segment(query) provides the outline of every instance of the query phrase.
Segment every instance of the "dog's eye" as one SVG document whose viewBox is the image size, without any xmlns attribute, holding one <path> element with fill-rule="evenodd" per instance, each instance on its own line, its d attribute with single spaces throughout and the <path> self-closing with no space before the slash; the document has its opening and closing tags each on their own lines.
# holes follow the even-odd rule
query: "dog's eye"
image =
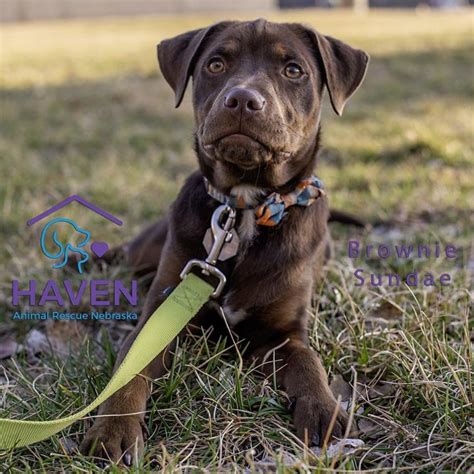
<svg viewBox="0 0 474 474">
<path fill-rule="evenodd" d="M 217 58 L 212 58 L 208 63 L 207 68 L 211 73 L 216 74 L 221 73 L 224 71 L 225 67 L 224 63 L 221 59 Z"/>
<path fill-rule="evenodd" d="M 298 64 L 294 63 L 290 63 L 285 67 L 284 71 L 284 75 L 289 78 L 292 79 L 296 79 L 300 78 L 303 74 L 303 69 Z"/>
</svg>

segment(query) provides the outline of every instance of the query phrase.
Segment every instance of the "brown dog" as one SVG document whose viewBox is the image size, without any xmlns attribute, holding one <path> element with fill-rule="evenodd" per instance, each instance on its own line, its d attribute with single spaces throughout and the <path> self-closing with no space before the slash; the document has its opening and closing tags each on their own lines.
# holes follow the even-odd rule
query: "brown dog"
<svg viewBox="0 0 474 474">
<path fill-rule="evenodd" d="M 164 290 L 179 283 L 181 270 L 191 258 L 205 259 L 207 254 L 202 243 L 213 212 L 220 203 L 208 194 L 203 177 L 207 179 L 214 190 L 255 207 L 273 191 L 285 197 L 314 172 L 319 145 L 322 90 L 327 88 L 334 111 L 340 115 L 346 102 L 363 80 L 368 61 L 368 54 L 297 24 L 276 24 L 261 19 L 251 22 L 223 22 L 160 42 L 158 53 L 162 74 L 176 94 L 176 106 L 180 105 L 189 77 L 193 77 L 193 101 L 196 124 L 195 145 L 200 169 L 188 179 L 165 219 L 147 230 L 124 249 L 130 263 L 137 268 L 155 268 L 156 274 L 148 294 L 140 322 L 120 352 L 117 364 L 122 360 L 134 338 L 148 318 L 165 298 Z M 311 206 L 290 206 L 278 225 L 257 225 L 255 209 L 238 209 L 235 228 L 241 240 L 237 256 L 217 264 L 227 278 L 227 284 L 217 303 L 222 306 L 230 327 L 249 344 L 248 353 L 270 373 L 275 367 L 265 363 L 268 353 L 277 360 L 278 380 L 294 402 L 294 423 L 298 436 L 311 444 L 321 444 L 327 434 L 337 404 L 329 388 L 325 371 L 317 355 L 308 347 L 306 310 L 310 302 L 314 282 L 322 267 L 328 241 L 328 205 L 323 193 L 318 193 Z M 137 446 L 140 454 L 143 449 L 143 415 L 98 418 L 82 443 L 82 452 L 89 453 L 94 446 L 96 456 L 115 461 L 122 459 L 128 466 L 132 461 L 132 446 Z M 100 414 L 127 414 L 145 411 L 149 390 L 147 379 L 161 377 L 169 363 L 172 345 L 128 384 L 100 407 Z M 227 330 L 215 303 L 206 306 L 192 322 L 193 326 L 214 326 L 216 332 Z M 342 437 L 347 427 L 347 414 L 338 411 L 331 436 Z"/>
</svg>

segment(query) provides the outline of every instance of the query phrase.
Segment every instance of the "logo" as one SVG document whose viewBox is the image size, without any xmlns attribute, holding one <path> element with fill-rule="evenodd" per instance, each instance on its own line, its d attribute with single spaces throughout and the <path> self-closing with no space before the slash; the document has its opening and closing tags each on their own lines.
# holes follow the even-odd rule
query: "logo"
<svg viewBox="0 0 474 474">
<path fill-rule="evenodd" d="M 59 260 L 51 267 L 56 268 L 61 268 L 68 264 L 69 259 L 72 254 L 76 254 L 74 258 L 78 273 L 83 273 L 83 266 L 89 259 L 89 254 L 84 247 L 89 243 L 91 235 L 89 231 L 82 229 L 74 220 L 64 217 L 57 217 L 46 224 L 41 234 L 40 241 L 41 252 L 48 258 Z M 95 205 L 78 195 L 72 195 L 43 212 L 27 221 L 27 225 L 31 226 L 63 208 L 74 201 L 119 226 L 123 224 L 121 220 Z M 103 241 L 96 241 L 91 244 L 90 249 L 99 258 L 103 256 L 109 248 L 108 244 Z M 67 224 L 67 226 L 61 226 L 61 224 Z"/>
<path fill-rule="evenodd" d="M 89 259 L 89 253 L 83 247 L 90 241 L 90 232 L 79 227 L 73 220 L 63 217 L 59 217 L 48 222 L 41 233 L 40 242 L 40 246 L 42 251 L 45 256 L 51 259 L 59 259 L 60 261 L 52 266 L 54 268 L 62 268 L 68 263 L 70 254 L 75 252 L 78 256 L 76 262 L 78 273 L 84 272 L 82 267 Z M 72 234 L 77 233 L 79 236 L 78 243 L 74 245 L 69 242 L 63 241 L 58 235 L 58 230 L 56 229 L 61 223 L 65 223 L 69 225 L 73 228 Z M 48 250 L 46 243 L 48 239 L 54 243 L 55 251 Z"/>
<path fill-rule="evenodd" d="M 17 280 L 12 280 L 12 306 L 19 306 L 23 303 L 31 307 L 54 303 L 61 307 L 82 307 L 88 295 L 88 304 L 94 307 L 107 306 L 119 306 L 125 300 L 129 305 L 136 306 L 138 302 L 138 280 L 132 280 L 127 284 L 121 280 L 91 279 L 85 279 L 77 281 L 49 279 L 44 286 L 35 280 L 31 280 L 27 283 L 22 283 Z M 48 220 L 41 231 L 39 239 L 39 247 L 43 256 L 54 261 L 51 268 L 60 269 L 67 265 L 83 276 L 86 264 L 91 258 L 93 254 L 98 257 L 103 257 L 109 249 L 109 245 L 103 240 L 91 241 L 93 233 L 69 217 L 59 216 Z M 124 225 L 121 220 L 77 195 L 72 195 L 43 212 L 27 221 L 27 226 L 32 226 L 44 220 L 74 201 L 118 226 Z M 124 319 L 117 317 L 108 318 L 108 315 L 120 315 L 124 313 L 106 313 L 101 313 L 107 319 Z M 83 315 L 88 313 L 65 313 L 55 312 L 52 314 L 79 314 Z M 59 319 L 75 319 L 73 318 L 59 317 Z M 30 313 L 44 315 L 50 313 Z M 32 319 L 27 316 L 21 319 Z M 23 315 L 28 313 L 14 313 Z M 82 316 L 80 319 L 89 319 Z"/>
</svg>

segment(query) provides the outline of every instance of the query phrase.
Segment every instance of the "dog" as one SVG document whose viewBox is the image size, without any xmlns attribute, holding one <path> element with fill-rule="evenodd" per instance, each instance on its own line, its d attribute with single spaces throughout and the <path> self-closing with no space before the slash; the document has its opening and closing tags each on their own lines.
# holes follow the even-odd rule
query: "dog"
<svg viewBox="0 0 474 474">
<path fill-rule="evenodd" d="M 277 368 L 277 380 L 292 401 L 294 426 L 299 439 L 310 445 L 321 445 L 325 439 L 341 438 L 349 431 L 347 414 L 339 407 L 329 387 L 326 372 L 317 355 L 308 345 L 307 316 L 314 285 L 318 281 L 327 253 L 329 242 L 327 197 L 320 182 L 313 174 L 320 145 L 320 120 L 323 91 L 327 89 L 333 110 L 339 115 L 364 78 L 369 58 L 365 52 L 299 24 L 270 22 L 260 18 L 254 21 L 225 21 L 162 41 L 158 46 L 158 58 L 162 75 L 174 91 L 177 108 L 180 104 L 191 76 L 196 127 L 194 143 L 200 169 L 188 178 L 166 217 L 146 230 L 121 250 L 134 268 L 155 271 L 139 323 L 119 352 L 117 366 L 122 361 L 134 339 L 148 318 L 166 298 L 166 289 L 178 286 L 181 271 L 190 259 L 206 259 L 203 237 L 210 226 L 212 214 L 222 201 L 244 204 L 236 207 L 235 231 L 240 241 L 236 255 L 216 265 L 228 277 L 224 290 L 218 299 L 206 305 L 192 321 L 188 329 L 213 326 L 213 334 L 227 334 L 227 325 L 249 345 L 246 354 L 262 366 L 263 373 L 270 374 Z M 129 465 L 144 451 L 144 415 L 129 415 L 145 412 L 150 391 L 147 379 L 156 379 L 165 373 L 175 346 L 174 342 L 143 371 L 99 408 L 99 415 L 118 414 L 124 416 L 98 417 L 86 435 L 81 447 L 81 452 Z M 223 308 L 226 322 L 218 309 Z"/>
</svg>

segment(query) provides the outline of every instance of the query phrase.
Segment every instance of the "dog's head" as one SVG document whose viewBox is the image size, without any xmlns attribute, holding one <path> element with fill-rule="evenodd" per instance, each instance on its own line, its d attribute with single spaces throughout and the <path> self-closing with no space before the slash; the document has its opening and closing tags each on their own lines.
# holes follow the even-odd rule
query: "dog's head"
<svg viewBox="0 0 474 474">
<path fill-rule="evenodd" d="M 368 62 L 367 54 L 336 39 L 321 34 L 298 24 L 277 24 L 260 19 L 252 22 L 221 22 L 205 28 L 188 32 L 159 43 L 158 54 L 162 74 L 175 92 L 177 107 L 181 103 L 189 78 L 193 77 L 193 100 L 196 123 L 196 145 L 202 171 L 214 184 L 224 190 L 242 182 L 267 187 L 279 187 L 296 177 L 311 173 L 315 157 L 319 128 L 322 92 L 327 88 L 334 111 L 340 116 L 348 99 L 357 89 L 363 79 Z"/>
</svg>

